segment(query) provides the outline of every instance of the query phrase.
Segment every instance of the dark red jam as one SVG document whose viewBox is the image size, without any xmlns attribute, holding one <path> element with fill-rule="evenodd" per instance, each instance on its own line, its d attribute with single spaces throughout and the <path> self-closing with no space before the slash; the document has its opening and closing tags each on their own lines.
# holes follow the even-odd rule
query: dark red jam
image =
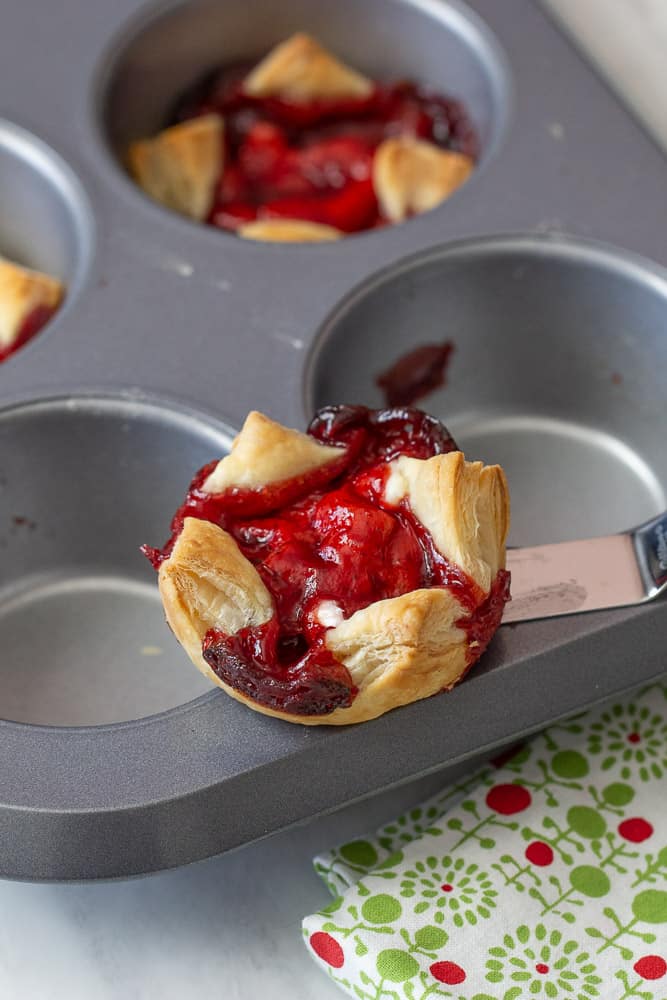
<svg viewBox="0 0 667 1000">
<path fill-rule="evenodd" d="M 172 523 L 172 537 L 162 550 L 143 548 L 156 570 L 169 555 L 187 516 L 199 517 L 221 526 L 233 536 L 244 555 L 255 566 L 274 601 L 277 613 L 267 624 L 231 635 L 212 629 L 204 636 L 203 658 L 226 684 L 265 706 L 298 715 L 321 715 L 351 704 L 357 692 L 346 667 L 335 659 L 324 643 L 327 629 L 319 619 L 322 602 L 332 602 L 346 618 L 372 603 L 426 587 L 449 587 L 470 615 L 460 625 L 478 645 L 471 655 L 470 663 L 483 651 L 498 626 L 508 594 L 508 575 L 501 572 L 486 598 L 477 585 L 436 550 L 429 534 L 415 518 L 406 502 L 394 507 L 383 499 L 388 462 L 403 454 L 422 459 L 457 449 L 453 440 L 439 422 L 416 409 L 398 408 L 374 411 L 362 407 L 343 406 L 320 409 L 307 431 L 320 442 L 341 448 L 341 459 L 307 476 L 258 491 L 231 489 L 217 495 L 202 493 L 201 486 L 215 466 L 215 462 L 199 471 Z"/>
<path fill-rule="evenodd" d="M 17 351 L 36 335 L 51 318 L 56 310 L 55 308 L 41 305 L 34 308 L 26 317 L 16 339 L 12 342 L 10 346 L 4 349 L 0 347 L 0 363 L 4 361 L 11 355 Z"/>
<path fill-rule="evenodd" d="M 362 98 L 297 103 L 275 98 L 253 98 L 244 92 L 243 81 L 251 67 L 246 65 L 212 74 L 180 100 L 169 123 L 174 124 L 215 111 L 225 119 L 224 164 L 208 223 L 232 232 L 247 221 L 284 218 L 305 220 L 330 225 L 348 234 L 385 225 L 372 185 L 371 170 L 374 151 L 386 137 L 409 136 L 427 140 L 444 149 L 461 152 L 476 160 L 479 152 L 476 134 L 463 106 L 457 101 L 411 83 L 376 84 L 370 94 Z"/>
<path fill-rule="evenodd" d="M 383 392 L 386 406 L 412 405 L 436 389 L 444 386 L 447 367 L 450 361 L 454 346 L 450 340 L 439 344 L 428 344 L 422 345 L 403 355 L 386 370 L 377 377 L 376 383 Z"/>
</svg>

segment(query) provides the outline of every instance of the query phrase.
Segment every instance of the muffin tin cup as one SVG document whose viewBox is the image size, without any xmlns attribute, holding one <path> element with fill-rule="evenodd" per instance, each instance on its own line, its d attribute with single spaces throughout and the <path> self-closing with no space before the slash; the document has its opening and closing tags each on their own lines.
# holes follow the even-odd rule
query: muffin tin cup
<svg viewBox="0 0 667 1000">
<path fill-rule="evenodd" d="M 50 274 L 62 281 L 66 287 L 66 300 L 59 312 L 60 317 L 75 300 L 84 282 L 93 249 L 94 227 L 90 203 L 77 176 L 59 154 L 38 137 L 10 120 L 0 118 L 0 188 L 3 208 L 0 217 L 0 255 L 20 265 Z"/>
<path fill-rule="evenodd" d="M 27 212 L 10 213 L 0 229 L 6 250 L 65 279 L 68 300 L 47 330 L 0 368 L 0 643 L 2 653 L 0 751 L 9 765 L 0 776 L 0 876 L 39 880 L 125 877 L 160 870 L 215 855 L 402 781 L 478 756 L 574 711 L 657 676 L 664 669 L 667 623 L 662 604 L 501 628 L 481 662 L 457 689 L 357 727 L 306 729 L 252 713 L 219 691 L 206 689 L 163 622 L 153 572 L 137 550 L 141 542 L 160 545 L 196 467 L 225 453 L 249 409 L 255 408 L 298 428 L 322 402 L 380 402 L 373 379 L 403 351 L 432 339 L 455 341 L 447 386 L 423 403 L 444 418 L 470 457 L 506 463 L 513 492 L 513 541 L 524 544 L 624 528 L 658 510 L 667 489 L 664 446 L 665 394 L 659 376 L 666 349 L 665 169 L 662 155 L 531 0 L 475 0 L 469 5 L 431 0 L 346 0 L 327 7 L 305 0 L 147 5 L 141 0 L 43 7 L 30 0 L 9 12 L 0 39 L 0 81 L 9 120 L 30 123 L 30 136 L 11 123 L 0 128 L 0 183 Z M 125 141 L 160 127 L 174 95 L 213 64 L 258 55 L 286 33 L 308 29 L 361 69 L 378 76 L 412 75 L 465 101 L 483 141 L 481 163 L 470 181 L 438 208 L 407 223 L 320 246 L 254 244 L 187 221 L 153 204 L 134 187 L 121 166 Z"/>
<path fill-rule="evenodd" d="M 187 482 L 212 453 L 226 453 L 232 437 L 225 427 L 152 401 L 119 397 L 69 396 L 63 399 L 41 400 L 0 411 L 0 453 L 3 457 L 0 496 L 0 631 L 3 655 L 0 689 L 3 719 L 47 726 L 89 726 L 135 720 L 187 702 L 211 688 L 196 671 L 183 671 L 181 653 L 166 629 L 153 570 L 138 548 L 154 536 L 156 521 L 167 526 Z"/>
<path fill-rule="evenodd" d="M 278 6 L 270 0 L 230 0 L 223 4 L 208 0 L 178 5 L 152 17 L 142 17 L 134 28 L 129 26 L 112 46 L 99 81 L 101 123 L 109 145 L 122 167 L 128 143 L 163 129 L 178 98 L 209 71 L 220 67 L 257 60 L 282 40 L 299 31 L 308 31 L 345 61 L 378 80 L 414 79 L 464 102 L 479 136 L 483 162 L 491 155 L 502 138 L 509 112 L 509 74 L 502 50 L 482 20 L 462 4 L 422 0 L 341 0 L 328 8 L 314 0 L 286 0 Z"/>
<path fill-rule="evenodd" d="M 517 236 L 471 241 L 435 249 L 390 268 L 352 292 L 323 325 L 310 356 L 305 375 L 305 413 L 340 400 L 377 407 L 387 404 L 377 377 L 420 345 L 447 341 L 453 346 L 443 386 L 427 395 L 421 404 L 445 423 L 468 458 L 502 464 L 508 476 L 512 505 L 511 545 L 532 545 L 624 531 L 653 517 L 667 507 L 667 404 L 662 376 L 667 366 L 667 272 L 648 263 L 594 244 L 560 238 Z"/>
</svg>

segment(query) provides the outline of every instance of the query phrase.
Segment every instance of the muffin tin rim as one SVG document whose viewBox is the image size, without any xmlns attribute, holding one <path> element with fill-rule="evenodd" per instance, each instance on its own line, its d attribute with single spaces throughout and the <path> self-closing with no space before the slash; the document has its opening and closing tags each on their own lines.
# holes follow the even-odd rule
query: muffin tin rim
<svg viewBox="0 0 667 1000">
<path fill-rule="evenodd" d="M 71 221 L 74 241 L 74 252 L 71 276 L 64 274 L 56 275 L 65 288 L 62 302 L 44 326 L 20 350 L 21 354 L 34 350 L 35 344 L 44 334 L 48 335 L 65 319 L 86 290 L 93 272 L 97 250 L 97 225 L 93 203 L 79 174 L 59 150 L 39 134 L 7 115 L 0 113 L 0 156 L 5 156 L 5 151 L 20 164 L 20 169 L 27 168 L 46 180 L 50 188 L 55 192 Z M 22 267 L 39 270 L 33 262 L 11 261 Z M 17 355 L 11 353 L 2 363 L 11 365 Z"/>
<path fill-rule="evenodd" d="M 522 231 L 508 232 L 479 236 L 465 237 L 425 248 L 404 256 L 383 266 L 359 282 L 341 297 L 316 330 L 303 359 L 301 383 L 302 408 L 306 421 L 310 420 L 315 408 L 313 389 L 318 361 L 321 352 L 331 337 L 335 336 L 336 328 L 358 305 L 381 290 L 387 283 L 430 265 L 460 257 L 463 265 L 485 256 L 488 251 L 501 257 L 529 251 L 536 261 L 551 258 L 580 265 L 587 262 L 593 266 L 603 267 L 613 274 L 631 279 L 663 296 L 667 302 L 667 267 L 652 259 L 601 240 L 587 238 L 565 232 L 551 233 L 539 233 Z"/>
<path fill-rule="evenodd" d="M 0 405 L 0 426 L 17 415 L 19 419 L 25 414 L 29 416 L 46 417 L 54 410 L 72 414 L 79 413 L 89 417 L 115 415 L 122 419 L 137 419 L 137 407 L 141 410 L 141 416 L 161 422 L 175 423 L 184 428 L 203 429 L 206 434 L 218 436 L 229 447 L 237 432 L 229 422 L 176 400 L 154 393 L 132 390 L 112 390 L 105 388 L 84 390 L 66 394 L 26 397 Z M 73 726 L 21 722 L 0 717 L 0 725 L 42 732 L 98 732 L 102 730 L 112 730 L 157 722 L 163 718 L 195 708 L 221 693 L 215 687 L 184 703 L 146 716 L 114 723 Z"/>
</svg>

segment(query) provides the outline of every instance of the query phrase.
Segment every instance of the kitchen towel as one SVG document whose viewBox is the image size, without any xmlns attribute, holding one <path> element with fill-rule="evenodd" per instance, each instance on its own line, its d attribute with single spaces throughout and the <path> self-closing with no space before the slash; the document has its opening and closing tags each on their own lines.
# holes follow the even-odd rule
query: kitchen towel
<svg viewBox="0 0 667 1000">
<path fill-rule="evenodd" d="M 326 974 L 355 1000 L 425 1000 L 442 996 L 459 1000 L 516 1000 L 539 997 L 578 1000 L 667 1000 L 667 677 L 660 683 L 548 728 L 507 760 L 496 760 L 464 782 L 448 788 L 370 836 L 341 845 L 315 859 L 315 868 L 334 897 L 333 902 L 302 922 L 305 945 Z"/>
</svg>

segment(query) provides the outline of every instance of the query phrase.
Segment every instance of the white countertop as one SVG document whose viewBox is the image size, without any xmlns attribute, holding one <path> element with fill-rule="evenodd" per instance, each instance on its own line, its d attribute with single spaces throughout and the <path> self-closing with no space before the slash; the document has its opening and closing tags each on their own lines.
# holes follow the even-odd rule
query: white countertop
<svg viewBox="0 0 667 1000">
<path fill-rule="evenodd" d="M 0 883 L 0 997 L 47 1000 L 187 1000 L 191 997 L 245 1000 L 255 996 L 272 1000 L 306 1000 L 342 997 L 310 960 L 301 941 L 300 918 L 328 901 L 325 890 L 312 871 L 310 860 L 318 850 L 375 826 L 438 788 L 438 779 L 432 777 L 226 856 L 184 869 L 129 882 L 63 886 Z M 667 150 L 667 0 L 548 0 L 550 6 L 603 69 Z"/>
</svg>

